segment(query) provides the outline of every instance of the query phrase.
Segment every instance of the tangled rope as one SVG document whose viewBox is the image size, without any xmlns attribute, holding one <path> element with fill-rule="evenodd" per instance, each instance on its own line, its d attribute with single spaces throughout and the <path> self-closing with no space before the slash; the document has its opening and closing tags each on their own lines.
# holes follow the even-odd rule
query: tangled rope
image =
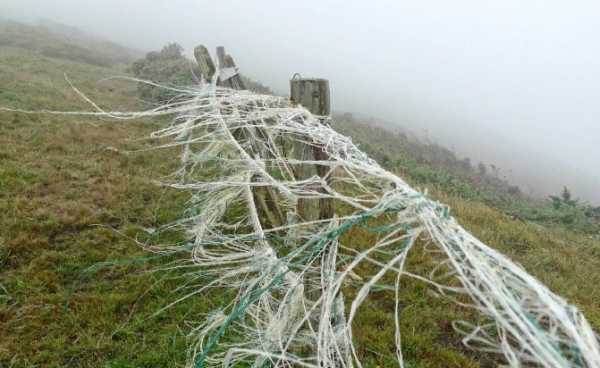
<svg viewBox="0 0 600 368">
<path fill-rule="evenodd" d="M 231 289 L 236 294 L 231 303 L 214 312 L 195 331 L 197 344 L 193 347 L 191 362 L 197 366 L 232 366 L 243 363 L 253 366 L 352 367 L 361 365 L 352 337 L 352 325 L 361 305 L 386 273 L 395 273 L 395 315 L 398 364 L 403 367 L 398 285 L 402 276 L 424 279 L 443 293 L 461 293 L 470 296 L 471 305 L 491 322 L 477 327 L 457 321 L 454 328 L 464 333 L 464 343 L 472 348 L 502 354 L 509 366 L 578 367 L 600 367 L 600 351 L 597 337 L 581 313 L 549 290 L 520 267 L 467 232 L 449 214 L 448 208 L 415 191 L 397 176 L 385 170 L 359 150 L 348 137 L 339 134 L 301 107 L 293 107 L 283 98 L 218 88 L 208 85 L 198 90 L 179 103 L 163 107 L 163 112 L 179 113 L 170 126 L 155 133 L 154 137 L 170 137 L 184 148 L 179 183 L 172 184 L 174 188 L 192 191 L 194 200 L 188 216 L 177 224 L 188 232 L 193 245 L 191 255 L 196 277 L 205 282 L 194 294 L 210 288 Z M 405 270 L 405 262 L 417 239 L 427 237 L 446 257 L 427 279 Z M 359 251 L 350 243 L 344 244 L 340 238 L 354 226 L 371 226 L 372 221 L 383 218 L 386 225 L 377 228 L 379 235 L 369 248 Z M 266 227 L 254 193 L 269 187 L 286 219 L 283 225 Z M 330 218 L 308 221 L 298 214 L 298 201 L 333 200 L 342 213 Z M 325 153 L 326 160 L 301 160 L 295 148 L 316 146 Z M 296 173 L 301 165 L 315 165 L 326 169 L 324 174 L 300 179 Z M 365 280 L 357 276 L 355 270 L 364 262 L 376 265 L 376 272 Z M 346 284 L 353 284 L 357 290 L 354 300 L 346 302 L 342 295 Z M 459 284 L 441 283 L 438 274 L 443 270 L 445 279 L 457 279 Z M 239 338 L 233 340 L 223 339 L 233 329 Z M 213 176 L 205 178 L 206 168 L 213 168 Z"/>
<path fill-rule="evenodd" d="M 582 314 L 509 259 L 472 236 L 449 215 L 449 209 L 408 186 L 401 178 L 387 171 L 360 151 L 348 137 L 339 134 L 303 108 L 291 105 L 285 98 L 219 88 L 212 85 L 177 90 L 180 98 L 155 110 L 137 113 L 109 113 L 99 110 L 97 114 L 126 120 L 145 116 L 174 115 L 172 123 L 151 136 L 172 140 L 164 146 L 182 146 L 181 167 L 171 187 L 192 193 L 184 218 L 164 228 L 184 230 L 189 240 L 185 247 L 166 248 L 162 251 L 184 251 L 189 253 L 187 288 L 193 290 L 182 298 L 196 297 L 214 288 L 232 296 L 192 331 L 195 341 L 190 350 L 190 365 L 197 367 L 242 365 L 256 367 L 362 367 L 351 329 L 361 306 L 385 275 L 394 274 L 395 341 L 398 364 L 403 368 L 400 300 L 399 291 L 401 277 L 420 279 L 442 294 L 468 296 L 470 303 L 489 323 L 475 325 L 455 321 L 455 329 L 464 334 L 463 343 L 475 349 L 500 354 L 511 367 L 600 367 L 599 339 Z M 405 260 L 420 238 L 440 252 L 439 264 L 427 278 L 409 271 Z M 329 218 L 304 218 L 298 209 L 301 202 L 311 204 L 332 201 L 337 213 Z M 359 249 L 344 235 L 357 226 L 377 233 L 369 247 Z M 307 159 L 299 153 L 303 146 L 319 150 L 325 159 Z M 298 176 L 301 167 L 319 167 L 320 175 Z M 376 270 L 367 276 L 358 274 L 363 263 Z M 344 300 L 344 290 L 354 289 L 352 300 Z"/>
</svg>

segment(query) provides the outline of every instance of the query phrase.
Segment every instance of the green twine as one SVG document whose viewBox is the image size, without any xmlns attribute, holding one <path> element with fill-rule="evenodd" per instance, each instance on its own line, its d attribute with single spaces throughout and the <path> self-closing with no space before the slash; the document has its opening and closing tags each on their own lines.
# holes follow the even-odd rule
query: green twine
<svg viewBox="0 0 600 368">
<path fill-rule="evenodd" d="M 289 266 L 287 269 L 276 276 L 273 279 L 267 286 L 260 288 L 256 288 L 245 295 L 234 307 L 230 315 L 213 335 L 209 339 L 201 354 L 197 359 L 195 365 L 196 368 L 204 368 L 207 357 L 223 336 L 233 321 L 245 313 L 247 307 L 256 301 L 266 292 L 270 290 L 277 284 L 282 284 L 284 278 L 290 270 Z M 300 265 L 314 257 L 323 249 L 326 243 L 339 237 L 348 231 L 351 227 L 365 222 L 380 213 L 379 208 L 375 208 L 362 214 L 355 219 L 345 222 L 340 226 L 323 234 L 322 236 L 313 238 L 297 250 L 289 254 L 280 261 L 278 265 L 286 259 L 292 259 L 298 254 L 306 249 L 311 248 L 309 253 L 296 262 L 290 264 L 295 264 Z M 383 212 L 398 212 L 404 208 L 387 208 Z M 256 287 L 261 283 L 257 282 Z"/>
</svg>

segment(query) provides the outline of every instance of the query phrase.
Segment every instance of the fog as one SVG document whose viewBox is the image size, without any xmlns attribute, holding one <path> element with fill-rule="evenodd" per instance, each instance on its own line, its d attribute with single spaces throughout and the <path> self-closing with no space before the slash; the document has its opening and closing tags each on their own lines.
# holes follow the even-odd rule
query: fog
<svg viewBox="0 0 600 368">
<path fill-rule="evenodd" d="M 157 49 L 169 42 L 177 41 L 190 52 L 200 42 L 212 48 L 222 44 L 231 52 L 244 73 L 282 93 L 287 92 L 288 80 L 294 73 L 328 78 L 331 82 L 334 109 L 378 117 L 418 133 L 428 131 L 428 136 L 477 162 L 495 163 L 527 191 L 543 194 L 559 191 L 563 185 L 569 186 L 577 196 L 600 203 L 600 69 L 598 65 L 600 42 L 599 3 L 595 1 L 473 0 L 322 1 L 305 0 L 292 3 L 287 1 L 113 0 L 91 1 L 69 0 L 0 0 L 0 15 L 23 20 L 45 18 L 76 26 L 98 35 L 141 50 Z"/>
</svg>

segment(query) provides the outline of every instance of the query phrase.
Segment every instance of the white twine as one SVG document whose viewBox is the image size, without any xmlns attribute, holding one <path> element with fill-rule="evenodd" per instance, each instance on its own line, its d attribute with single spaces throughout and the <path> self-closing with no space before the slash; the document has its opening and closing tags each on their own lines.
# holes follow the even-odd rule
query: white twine
<svg viewBox="0 0 600 368">
<path fill-rule="evenodd" d="M 171 125 L 153 133 L 153 137 L 173 139 L 167 146 L 182 146 L 180 180 L 169 186 L 194 193 L 186 217 L 167 228 L 180 227 L 189 235 L 190 272 L 186 274 L 194 290 L 174 303 L 212 289 L 231 289 L 236 295 L 232 301 L 212 313 L 191 334 L 196 342 L 190 349 L 189 366 L 232 366 L 243 364 L 255 367 L 362 367 L 352 336 L 352 323 L 371 291 L 386 273 L 395 273 L 395 343 L 398 365 L 403 368 L 400 323 L 399 281 L 401 275 L 426 281 L 442 293 L 463 293 L 470 297 L 472 304 L 489 322 L 478 326 L 459 321 L 454 323 L 456 330 L 464 334 L 463 343 L 472 348 L 500 354 L 510 367 L 600 367 L 600 350 L 597 336 L 581 313 L 509 259 L 472 236 L 448 215 L 448 209 L 408 186 L 401 178 L 385 170 L 356 147 L 348 137 L 339 134 L 302 107 L 293 107 L 283 98 L 215 87 L 211 85 L 175 89 L 180 95 L 177 100 L 149 111 L 128 113 L 104 111 L 85 97 L 98 113 L 68 113 L 110 117 L 122 120 L 171 114 L 176 116 Z M 406 258 L 418 237 L 428 237 L 445 258 L 427 280 L 406 270 Z M 329 198 L 350 211 L 349 215 L 333 219 L 302 221 L 295 210 L 299 199 L 317 200 Z M 288 223 L 274 228 L 264 228 L 252 191 L 266 186 L 274 191 Z M 351 226 L 366 226 L 367 220 L 384 217 L 390 220 L 370 247 L 359 251 L 341 237 Z M 285 142 L 295 142 L 322 148 L 327 153 L 327 161 L 301 160 L 285 152 Z M 326 166 L 328 180 L 318 177 L 296 181 L 292 172 L 300 164 Z M 356 297 L 344 308 L 343 288 L 358 284 Z M 459 280 L 461 287 L 444 285 L 436 276 L 442 269 L 449 270 L 444 277 Z M 372 276 L 357 276 L 356 269 L 366 261 L 376 269 Z M 217 170 L 215 176 L 204 177 L 207 166 Z M 222 336 L 229 331 L 235 332 L 235 340 Z M 235 138 L 240 129 L 246 133 L 246 139 Z"/>
</svg>

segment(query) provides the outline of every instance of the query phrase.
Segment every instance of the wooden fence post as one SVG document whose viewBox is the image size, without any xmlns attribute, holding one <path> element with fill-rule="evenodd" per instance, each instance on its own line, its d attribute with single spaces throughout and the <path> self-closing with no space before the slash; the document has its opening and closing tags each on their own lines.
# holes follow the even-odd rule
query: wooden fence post
<svg viewBox="0 0 600 368">
<path fill-rule="evenodd" d="M 245 89 L 245 86 L 239 74 L 236 66 L 232 56 L 226 53 L 224 46 L 218 46 L 217 49 L 217 57 L 219 70 L 220 72 L 218 84 L 224 87 L 239 90 Z"/>
<path fill-rule="evenodd" d="M 293 104 L 301 105 L 309 110 L 313 114 L 319 117 L 329 117 L 331 112 L 330 103 L 330 94 L 329 81 L 321 78 L 302 78 L 299 74 L 295 74 L 290 83 L 290 99 Z"/>
<path fill-rule="evenodd" d="M 303 106 L 319 119 L 323 125 L 330 116 L 330 97 L 329 82 L 324 79 L 304 79 L 295 74 L 290 83 L 290 98 L 292 103 Z M 333 199 L 329 198 L 322 198 L 318 199 L 302 199 L 298 201 L 298 214 L 303 221 L 309 221 L 333 219 L 335 215 Z M 325 147 L 312 143 L 310 137 L 304 136 L 305 142 L 299 141 L 294 143 L 292 154 L 299 160 L 316 162 L 329 160 Z M 296 180 L 305 180 L 317 175 L 329 185 L 331 184 L 332 175 L 330 166 L 318 164 L 311 165 L 302 164 L 295 168 Z M 335 305 L 331 323 L 336 332 L 344 334 L 345 320 L 344 303 L 342 294 L 338 293 L 335 297 Z M 342 343 L 339 350 L 327 352 L 332 355 L 332 365 L 323 368 L 336 368 L 345 366 L 350 358 Z M 321 296 L 321 288 L 314 288 L 306 292 L 306 296 L 309 301 L 316 302 Z M 321 275 L 309 276 L 306 281 L 310 285 L 322 285 Z M 319 192 L 326 193 L 326 191 L 319 185 Z M 312 319 L 309 323 L 318 323 Z M 317 268 L 320 263 L 316 262 Z"/>
<path fill-rule="evenodd" d="M 196 60 L 202 77 L 206 82 L 210 82 L 212 78 L 216 71 L 214 63 L 207 48 L 202 45 L 200 45 L 194 49 L 194 55 Z"/>
<path fill-rule="evenodd" d="M 291 103 L 304 106 L 324 124 L 330 113 L 330 99 L 329 82 L 324 79 L 304 79 L 295 77 L 290 81 L 291 97 Z M 258 186 L 253 189 L 253 198 L 255 206 L 259 213 L 261 225 L 265 229 L 285 225 L 286 219 L 278 204 L 278 197 L 273 188 L 266 186 Z M 331 219 L 335 216 L 332 198 L 308 199 L 302 198 L 298 202 L 296 211 L 301 220 L 306 222 L 324 219 Z M 221 46 L 216 49 L 219 72 L 219 79 L 217 83 L 221 86 L 234 89 L 244 89 L 245 87 L 232 57 L 225 52 L 225 48 Z M 291 156 L 302 161 L 325 161 L 329 159 L 324 148 L 316 144 L 311 144 L 310 137 L 306 136 L 304 141 L 296 141 L 291 144 L 292 148 Z M 317 176 L 324 180 L 329 184 L 331 179 L 331 170 L 328 165 L 310 164 L 300 164 L 293 168 L 293 175 L 297 181 L 305 180 Z M 204 46 L 198 46 L 194 52 L 202 74 L 207 80 L 214 75 L 215 67 L 208 51 Z M 265 139 L 268 135 L 258 127 L 239 128 L 233 132 L 234 139 L 241 141 L 252 139 L 252 130 Z M 338 316 L 332 323 L 344 325 L 344 306 L 341 294 L 336 297 L 336 306 L 342 310 L 337 312 Z M 316 288 L 306 292 L 306 298 L 314 302 L 320 298 L 320 289 Z M 242 146 L 248 147 L 252 156 L 261 154 L 258 147 L 251 141 Z M 346 358 L 335 355 L 334 366 L 329 368 L 340 367 Z M 321 282 L 319 275 L 313 280 L 310 275 L 308 282 L 319 286 Z M 323 193 L 326 191 L 319 185 L 317 189 Z M 252 181 L 261 180 L 255 176 Z M 316 321 L 308 321 L 312 324 Z"/>
<path fill-rule="evenodd" d="M 297 74 L 290 80 L 290 99 L 292 103 L 303 106 L 324 123 L 330 114 L 330 92 L 328 80 L 317 78 L 302 78 Z M 323 198 L 319 200 L 307 199 L 300 199 L 298 206 L 298 214 L 305 221 L 310 221 L 324 219 L 331 219 L 334 215 L 333 199 Z M 297 159 L 305 161 L 324 161 L 328 159 L 327 155 L 323 147 L 302 142 L 295 142 L 293 149 L 295 151 L 294 155 Z M 328 182 L 330 178 L 327 177 L 329 170 L 328 166 L 316 164 L 317 165 L 311 165 L 301 164 L 296 169 L 296 180 L 306 180 L 316 175 Z M 310 137 L 304 137 L 309 141 Z"/>
<path fill-rule="evenodd" d="M 284 225 L 285 221 L 284 215 L 277 202 L 277 196 L 272 188 L 267 186 L 258 186 L 253 189 L 253 194 L 255 205 L 260 216 L 261 224 L 265 229 L 278 227 Z M 219 79 L 217 82 L 219 86 L 240 90 L 246 88 L 239 74 L 232 56 L 225 53 L 225 49 L 222 45 L 217 48 L 217 58 L 219 70 Z M 196 48 L 195 56 L 198 64 L 202 70 L 211 70 L 211 65 L 214 75 L 214 64 L 206 47 L 201 45 Z M 253 135 L 246 133 L 247 128 L 241 128 L 231 132 L 237 141 L 242 141 Z M 256 145 L 249 142 L 249 146 L 251 150 L 256 151 Z M 252 157 L 259 152 L 251 152 Z M 258 180 L 260 178 L 254 177 L 252 181 Z"/>
</svg>

